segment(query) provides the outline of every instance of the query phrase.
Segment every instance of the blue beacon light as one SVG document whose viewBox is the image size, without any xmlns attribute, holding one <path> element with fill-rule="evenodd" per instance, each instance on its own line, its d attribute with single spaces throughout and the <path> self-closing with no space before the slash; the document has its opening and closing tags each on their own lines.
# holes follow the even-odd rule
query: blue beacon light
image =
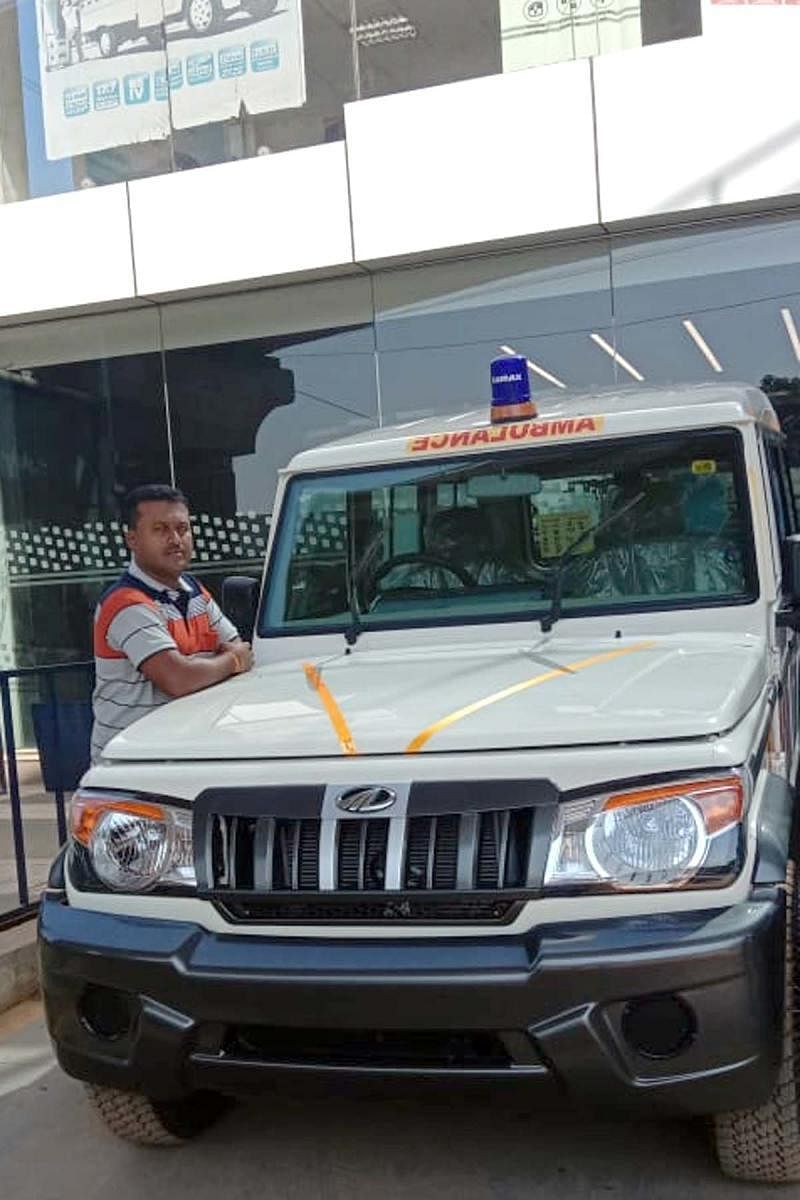
<svg viewBox="0 0 800 1200">
<path fill-rule="evenodd" d="M 536 406 L 531 398 L 531 389 L 526 359 L 520 356 L 507 356 L 491 361 L 491 387 L 492 391 L 491 420 L 492 424 L 513 421 L 537 416 Z"/>
</svg>

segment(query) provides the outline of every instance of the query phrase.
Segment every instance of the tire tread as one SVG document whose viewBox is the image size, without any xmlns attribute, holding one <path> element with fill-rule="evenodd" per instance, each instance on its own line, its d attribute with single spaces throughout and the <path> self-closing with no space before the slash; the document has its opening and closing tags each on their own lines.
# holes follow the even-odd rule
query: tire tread
<svg viewBox="0 0 800 1200">
<path fill-rule="evenodd" d="M 179 1136 L 168 1127 L 154 1102 L 144 1095 L 94 1084 L 84 1084 L 86 1091 L 93 1108 L 110 1131 L 120 1138 L 140 1145 L 165 1147 L 181 1145 L 186 1139 Z"/>
<path fill-rule="evenodd" d="M 717 1155 L 723 1173 L 733 1179 L 777 1184 L 800 1181 L 800 1121 L 798 1063 L 800 1044 L 800 984 L 797 973 L 795 940 L 799 922 L 797 884 L 794 862 L 790 862 L 786 882 L 786 973 L 783 1036 L 784 1051 L 776 1086 L 769 1100 L 758 1108 L 734 1111 L 717 1115 L 714 1122 Z"/>
</svg>

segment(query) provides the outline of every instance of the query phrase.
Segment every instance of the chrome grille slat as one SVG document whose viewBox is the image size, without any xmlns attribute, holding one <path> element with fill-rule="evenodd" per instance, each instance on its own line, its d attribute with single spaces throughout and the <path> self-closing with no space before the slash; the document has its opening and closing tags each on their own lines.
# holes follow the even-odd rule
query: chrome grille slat
<svg viewBox="0 0 800 1200">
<path fill-rule="evenodd" d="M 320 821 L 319 856 L 319 886 L 321 891 L 331 892 L 336 890 L 340 885 L 338 881 L 338 849 L 340 828 L 343 823 L 334 821 Z"/>
<path fill-rule="evenodd" d="M 365 887 L 365 878 L 367 847 L 368 821 L 359 822 L 359 846 L 358 869 L 358 890 L 363 891 Z"/>
<path fill-rule="evenodd" d="M 237 885 L 236 858 L 237 854 L 238 831 L 239 818 L 234 816 L 231 820 L 228 832 L 228 876 L 231 888 L 235 889 Z"/>
<path fill-rule="evenodd" d="M 299 876 L 300 856 L 299 851 L 300 825 L 300 821 L 294 821 L 292 825 L 291 854 L 290 860 L 291 866 L 291 890 L 295 891 L 299 890 Z"/>
<path fill-rule="evenodd" d="M 209 829 L 208 848 L 208 874 L 213 886 L 230 887 L 229 869 L 230 869 L 228 849 L 228 824 L 226 819 L 220 816 L 215 816 Z"/>
<path fill-rule="evenodd" d="M 256 823 L 256 831 L 254 841 L 254 889 L 260 891 L 271 891 L 273 884 L 273 863 L 275 824 L 275 819 L 271 817 L 259 817 Z"/>
<path fill-rule="evenodd" d="M 432 890 L 434 885 L 435 855 L 438 826 L 439 818 L 435 816 L 431 818 L 428 832 L 427 855 L 425 871 L 425 886 L 427 890 Z"/>
<path fill-rule="evenodd" d="M 475 878 L 478 844 L 479 814 L 474 812 L 462 814 L 459 823 L 459 828 L 456 879 L 456 886 L 458 890 L 472 890 L 475 886 Z"/>
<path fill-rule="evenodd" d="M 400 891 L 403 885 L 403 880 L 408 822 L 404 820 L 388 820 L 388 832 L 386 852 L 385 881 L 385 891 Z"/>
</svg>

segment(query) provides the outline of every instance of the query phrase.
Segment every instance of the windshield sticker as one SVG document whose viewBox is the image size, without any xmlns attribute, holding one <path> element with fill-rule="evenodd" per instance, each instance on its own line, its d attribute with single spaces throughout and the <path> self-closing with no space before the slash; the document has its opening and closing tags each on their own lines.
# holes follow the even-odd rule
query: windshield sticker
<svg viewBox="0 0 800 1200">
<path fill-rule="evenodd" d="M 592 527 L 592 514 L 584 510 L 545 514 L 541 514 L 538 519 L 539 545 L 542 558 L 559 558 L 567 552 L 583 533 L 587 533 Z M 578 554 L 589 554 L 594 552 L 594 537 L 586 536 L 575 549 Z"/>
<path fill-rule="evenodd" d="M 596 416 L 547 421 L 530 421 L 420 436 L 407 440 L 407 452 L 411 454 L 454 451 L 496 445 L 512 446 L 544 439 L 584 436 L 598 434 L 603 430 L 604 418 Z"/>
<path fill-rule="evenodd" d="M 716 473 L 717 469 L 717 465 L 716 460 L 710 459 L 692 460 L 691 468 L 693 475 L 711 475 Z"/>
</svg>

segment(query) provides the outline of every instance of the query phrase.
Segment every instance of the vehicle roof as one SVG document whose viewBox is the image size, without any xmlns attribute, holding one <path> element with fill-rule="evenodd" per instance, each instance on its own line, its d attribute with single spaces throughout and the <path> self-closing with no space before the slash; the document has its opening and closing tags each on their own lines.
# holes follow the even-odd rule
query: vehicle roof
<svg viewBox="0 0 800 1200">
<path fill-rule="evenodd" d="M 525 422 L 513 422 L 517 426 L 528 425 L 527 434 L 506 443 L 506 448 L 534 445 L 538 441 L 582 440 L 584 436 L 601 437 L 756 422 L 774 431 L 780 429 L 779 421 L 766 395 L 753 385 L 742 383 L 710 383 L 669 387 L 635 386 L 580 392 L 560 392 L 534 396 L 538 415 Z M 469 411 L 446 412 L 395 425 L 376 428 L 300 452 L 291 461 L 285 471 L 292 473 L 401 461 L 426 456 L 479 451 L 485 454 L 489 448 L 485 435 L 472 433 L 469 445 L 465 431 L 495 430 L 504 428 L 490 423 L 488 399 L 483 407 Z"/>
</svg>

